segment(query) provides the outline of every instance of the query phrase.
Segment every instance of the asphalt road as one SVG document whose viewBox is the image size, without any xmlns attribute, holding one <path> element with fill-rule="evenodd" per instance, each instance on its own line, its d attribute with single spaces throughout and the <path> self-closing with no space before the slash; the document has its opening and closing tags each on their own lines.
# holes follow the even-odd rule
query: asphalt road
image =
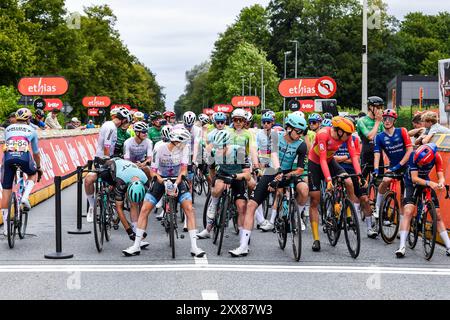
<svg viewBox="0 0 450 320">
<path fill-rule="evenodd" d="M 242 258 L 233 258 L 226 252 L 240 245 L 238 237 L 230 232 L 224 240 L 223 254 L 219 257 L 211 240 L 199 240 L 198 245 L 208 253 L 205 259 L 193 259 L 189 252 L 190 244 L 187 234 L 185 238 L 176 240 L 177 258 L 173 261 L 169 248 L 169 240 L 159 222 L 151 215 L 149 221 L 149 247 L 137 257 L 125 258 L 120 252 L 132 244 L 122 228 L 113 232 L 112 240 L 104 245 L 104 252 L 98 253 L 95 246 L 93 234 L 83 235 L 71 235 L 66 232 L 76 228 L 76 189 L 75 184 L 62 192 L 62 212 L 63 252 L 74 254 L 74 258 L 66 260 L 47 260 L 43 255 L 55 251 L 54 197 L 32 209 L 29 220 L 28 235 L 24 240 L 16 240 L 15 249 L 9 249 L 6 239 L 0 234 L 0 282 L 9 289 L 2 291 L 1 299 L 148 299 L 152 300 L 183 299 L 193 300 L 209 299 L 268 300 L 289 299 L 450 299 L 450 258 L 446 256 L 442 247 L 438 247 L 431 261 L 425 261 L 420 243 L 415 250 L 408 250 L 405 259 L 398 260 L 394 254 L 399 244 L 386 245 L 380 240 L 368 239 L 363 231 L 361 254 L 355 261 L 349 256 L 343 235 L 336 247 L 330 247 L 325 235 L 321 234 L 322 251 L 318 253 L 311 251 L 312 237 L 309 227 L 303 235 L 303 249 L 301 262 L 294 262 L 289 242 L 284 251 L 279 248 L 275 233 L 252 232 L 250 255 Z M 205 198 L 201 196 L 196 202 L 197 222 L 201 229 L 201 215 Z M 83 229 L 92 230 L 93 226 L 83 220 Z"/>
</svg>

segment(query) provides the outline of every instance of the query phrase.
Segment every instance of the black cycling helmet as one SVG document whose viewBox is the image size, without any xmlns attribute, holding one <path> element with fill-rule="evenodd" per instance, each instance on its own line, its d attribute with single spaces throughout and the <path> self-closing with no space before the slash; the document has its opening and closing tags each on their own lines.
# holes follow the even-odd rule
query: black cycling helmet
<svg viewBox="0 0 450 320">
<path fill-rule="evenodd" d="M 40 117 L 44 117 L 45 115 L 44 111 L 40 109 L 36 109 L 35 114 L 36 116 Z"/>
<path fill-rule="evenodd" d="M 323 118 L 326 119 L 330 119 L 330 121 L 333 117 L 333 115 L 331 113 L 327 112 L 323 114 Z"/>
<path fill-rule="evenodd" d="M 154 120 L 162 119 L 163 117 L 162 113 L 158 111 L 155 111 L 151 113 L 150 117 L 151 121 L 156 121 Z"/>
<path fill-rule="evenodd" d="M 373 106 L 377 107 L 382 106 L 384 107 L 384 100 L 381 98 L 377 96 L 372 96 L 368 98 L 368 106 Z"/>
</svg>

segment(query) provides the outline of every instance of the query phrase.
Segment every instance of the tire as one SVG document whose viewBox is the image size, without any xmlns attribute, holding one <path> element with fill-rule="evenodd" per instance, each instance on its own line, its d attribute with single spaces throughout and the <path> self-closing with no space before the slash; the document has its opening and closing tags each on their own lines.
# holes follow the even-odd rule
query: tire
<svg viewBox="0 0 450 320">
<path fill-rule="evenodd" d="M 341 213 L 335 214 L 335 205 L 334 200 L 332 196 L 326 196 L 325 211 L 326 215 L 324 223 L 324 230 L 327 235 L 329 242 L 331 246 L 336 246 L 340 236 L 341 230 Z"/>
<path fill-rule="evenodd" d="M 28 219 L 28 213 L 27 211 L 19 210 L 19 226 L 18 231 L 19 237 L 20 239 L 24 239 L 26 232 L 27 225 Z"/>
<path fill-rule="evenodd" d="M 399 207 L 398 202 L 393 191 L 388 191 L 384 196 L 380 208 L 379 225 L 379 229 L 381 236 L 383 240 L 386 244 L 391 244 L 395 239 L 398 232 L 399 226 Z"/>
<path fill-rule="evenodd" d="M 376 200 L 378 192 L 378 190 L 376 186 L 372 180 L 369 184 L 368 189 L 368 194 L 369 204 L 373 214 L 376 210 Z M 361 210 L 361 220 L 363 221 L 365 220 L 365 216 L 364 215 L 363 210 Z"/>
<path fill-rule="evenodd" d="M 194 174 L 193 181 L 193 192 L 198 193 L 196 194 L 200 196 L 202 193 L 202 182 L 198 174 L 198 168 Z"/>
<path fill-rule="evenodd" d="M 171 211 L 169 215 L 169 222 L 170 226 L 169 231 L 169 235 L 170 245 L 172 249 L 171 251 L 172 253 L 172 259 L 175 259 L 175 221 L 174 217 L 176 208 L 176 203 L 175 205 L 173 199 L 170 203 Z"/>
<path fill-rule="evenodd" d="M 417 212 L 417 216 L 416 217 L 412 217 L 411 221 L 410 228 L 408 235 L 408 244 L 410 248 L 410 249 L 414 249 L 417 243 L 419 234 L 418 217 L 422 215 L 422 213 Z"/>
<path fill-rule="evenodd" d="M 111 204 L 109 201 L 109 199 L 106 199 L 106 204 L 104 218 L 105 239 L 108 243 L 110 241 L 111 237 L 112 221 L 113 209 Z"/>
<path fill-rule="evenodd" d="M 343 216 L 342 218 L 344 226 L 344 233 L 348 250 L 352 258 L 356 259 L 360 252 L 361 239 L 360 232 L 359 224 L 357 214 L 353 204 L 349 199 L 345 199 Z M 347 215 L 350 214 L 350 216 Z"/>
<path fill-rule="evenodd" d="M 301 215 L 298 209 L 297 203 L 295 199 L 291 199 L 290 204 L 290 215 L 291 219 L 290 224 L 292 243 L 293 254 L 295 261 L 299 261 L 301 256 L 302 250 L 302 240 L 301 219 Z"/>
<path fill-rule="evenodd" d="M 95 198 L 94 215 L 94 219 L 93 223 L 94 229 L 94 236 L 96 247 L 98 252 L 101 252 L 103 248 L 104 238 L 105 236 L 103 220 L 104 220 L 103 213 L 103 200 L 102 202 L 103 195 L 102 193 L 98 193 Z"/>
<path fill-rule="evenodd" d="M 228 223 L 228 218 L 227 211 L 229 207 L 229 197 L 225 197 L 224 199 L 224 203 L 221 209 L 220 213 L 219 224 L 218 223 L 219 229 L 218 231 L 219 235 L 219 240 L 218 244 L 217 255 L 220 255 L 222 247 L 224 234 L 225 232 L 225 227 Z"/>
<path fill-rule="evenodd" d="M 425 207 L 423 214 L 422 223 L 422 235 L 425 259 L 429 261 L 432 257 L 434 252 L 436 242 L 437 228 L 437 216 L 436 209 L 432 201 L 427 201 Z"/>
<path fill-rule="evenodd" d="M 320 200 L 320 203 L 318 208 L 319 210 L 319 214 L 321 218 L 321 222 L 323 226 L 324 225 L 326 220 L 327 212 L 326 205 L 327 201 L 330 197 L 330 195 L 327 191 L 326 193 L 324 193 L 323 199 Z"/>
<path fill-rule="evenodd" d="M 224 209 L 227 210 L 224 208 L 224 204 L 226 196 L 223 193 L 219 199 L 216 209 L 216 213 L 214 221 L 213 230 L 213 244 L 217 244 L 217 241 L 219 237 L 220 232 L 221 220 L 220 222 L 221 216 L 219 215 L 218 217 L 217 212 L 221 213 Z"/>
<path fill-rule="evenodd" d="M 280 200 L 277 207 L 277 216 L 275 221 L 275 225 L 277 236 L 279 247 L 283 250 L 284 250 L 287 240 L 287 221 L 286 217 L 283 216 L 283 201 L 287 201 L 287 200 L 284 194 L 280 199 Z"/>
<path fill-rule="evenodd" d="M 7 227 L 7 234 L 8 244 L 11 249 L 14 248 L 15 243 L 16 229 L 16 222 L 18 214 L 19 209 L 15 192 L 13 192 L 10 199 L 8 208 L 8 212 L 6 224 L 4 227 Z"/>
<path fill-rule="evenodd" d="M 233 197 L 233 202 L 231 205 L 231 212 L 230 210 L 231 217 L 233 224 L 234 231 L 237 236 L 239 234 L 239 230 L 238 219 L 239 215 L 237 211 L 237 208 L 235 203 L 235 199 Z"/>
<path fill-rule="evenodd" d="M 209 206 L 211 202 L 211 194 L 209 193 L 206 198 L 205 204 L 203 210 L 203 228 L 206 228 L 207 224 L 207 211 Z"/>
</svg>

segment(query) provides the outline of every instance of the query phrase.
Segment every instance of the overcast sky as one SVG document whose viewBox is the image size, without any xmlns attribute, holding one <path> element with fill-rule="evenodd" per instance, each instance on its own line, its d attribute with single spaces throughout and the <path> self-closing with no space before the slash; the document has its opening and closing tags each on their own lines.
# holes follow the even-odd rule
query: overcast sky
<svg viewBox="0 0 450 320">
<path fill-rule="evenodd" d="M 185 72 L 197 64 L 208 59 L 218 34 L 226 30 L 227 25 L 232 24 L 242 8 L 256 3 L 266 6 L 270 0 L 125 0 L 66 0 L 66 6 L 69 12 L 82 12 L 84 6 L 107 4 L 111 7 L 118 19 L 117 26 L 122 39 L 132 53 L 156 74 L 158 83 L 165 87 L 164 92 L 166 96 L 166 108 L 172 109 L 174 103 L 183 92 L 185 85 Z M 388 4 L 390 13 L 400 19 L 407 13 L 413 11 L 419 11 L 430 14 L 434 14 L 449 7 L 450 0 L 385 0 Z"/>
</svg>

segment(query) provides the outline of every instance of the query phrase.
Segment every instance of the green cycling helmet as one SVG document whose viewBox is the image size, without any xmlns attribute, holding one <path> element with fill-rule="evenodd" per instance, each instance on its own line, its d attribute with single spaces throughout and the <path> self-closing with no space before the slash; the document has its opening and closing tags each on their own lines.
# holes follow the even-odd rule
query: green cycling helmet
<svg viewBox="0 0 450 320">
<path fill-rule="evenodd" d="M 127 190 L 128 199 L 132 202 L 137 203 L 139 203 L 143 201 L 145 197 L 146 191 L 144 184 L 140 181 L 135 181 L 131 183 L 130 183 Z"/>
</svg>

